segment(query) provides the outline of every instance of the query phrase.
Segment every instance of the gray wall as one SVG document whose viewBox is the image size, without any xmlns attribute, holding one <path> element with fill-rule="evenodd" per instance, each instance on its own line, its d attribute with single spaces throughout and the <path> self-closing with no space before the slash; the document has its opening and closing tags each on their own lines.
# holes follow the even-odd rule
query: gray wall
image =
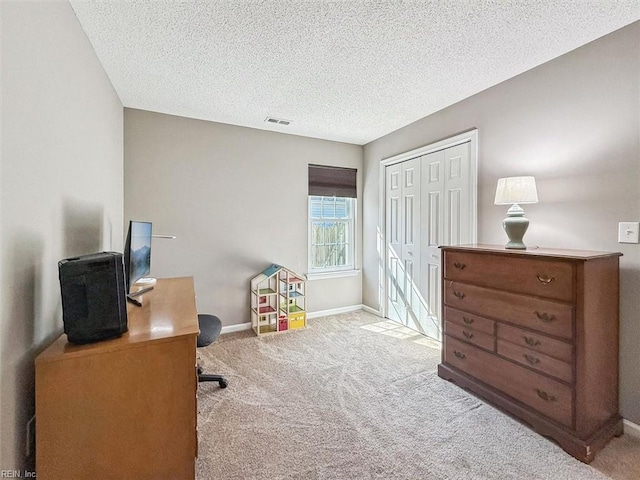
<svg viewBox="0 0 640 480">
<path fill-rule="evenodd" d="M 2 201 L 0 213 L 1 276 L 0 371 L 0 432 L 1 449 L 0 470 L 30 468 L 33 460 L 24 458 L 26 422 L 34 412 L 34 358 L 62 329 L 57 263 L 61 258 L 101 250 L 122 248 L 123 198 L 123 107 L 68 3 L 2 2 L 2 158 L 1 163 Z"/>
<path fill-rule="evenodd" d="M 500 224 L 507 208 L 493 205 L 496 182 L 499 177 L 527 174 L 536 176 L 540 203 L 524 206 L 532 225 L 525 237 L 525 243 L 549 247 L 620 251 L 625 253 L 621 260 L 620 406 L 623 417 L 640 424 L 640 245 L 617 244 L 617 225 L 619 221 L 639 221 L 640 214 L 640 21 L 372 142 L 365 146 L 363 249 L 363 304 L 379 309 L 376 234 L 378 226 L 378 202 L 379 162 L 384 158 L 420 147 L 475 127 L 479 129 L 478 192 L 478 242 L 502 244 L 507 240 Z"/>
<path fill-rule="evenodd" d="M 356 167 L 361 185 L 363 147 L 125 108 L 125 220 L 147 220 L 153 222 L 154 233 L 177 235 L 175 240 L 154 239 L 152 246 L 152 276 L 194 276 L 199 311 L 217 314 L 226 326 L 249 322 L 249 280 L 272 263 L 281 264 L 300 274 L 307 274 L 307 229 L 308 163 Z M 308 282 L 308 311 L 312 312 L 361 304 L 361 276 L 315 281 Z M 356 265 L 362 264 L 358 255 Z"/>
</svg>

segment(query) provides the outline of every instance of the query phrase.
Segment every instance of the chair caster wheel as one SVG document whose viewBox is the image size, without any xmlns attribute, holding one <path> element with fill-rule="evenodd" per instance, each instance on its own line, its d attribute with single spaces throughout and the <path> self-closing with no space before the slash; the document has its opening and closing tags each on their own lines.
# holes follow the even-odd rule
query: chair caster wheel
<svg viewBox="0 0 640 480">
<path fill-rule="evenodd" d="M 228 386 L 228 382 L 227 381 L 223 379 L 224 380 L 220 380 L 219 383 L 220 388 L 226 388 Z"/>
</svg>

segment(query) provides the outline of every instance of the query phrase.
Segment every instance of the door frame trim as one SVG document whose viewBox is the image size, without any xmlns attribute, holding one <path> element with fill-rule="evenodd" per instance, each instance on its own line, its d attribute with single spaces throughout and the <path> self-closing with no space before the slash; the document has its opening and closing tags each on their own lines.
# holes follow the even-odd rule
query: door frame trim
<svg viewBox="0 0 640 480">
<path fill-rule="evenodd" d="M 388 310 L 387 299 L 388 263 L 386 243 L 386 167 L 414 158 L 469 142 L 470 146 L 470 158 L 471 210 L 472 243 L 477 243 L 477 193 L 478 133 L 478 128 L 470 130 L 403 153 L 382 159 L 379 166 L 379 221 L 380 229 L 378 233 L 378 247 L 379 257 L 382 264 L 379 270 L 379 310 L 383 318 L 387 318 Z"/>
</svg>

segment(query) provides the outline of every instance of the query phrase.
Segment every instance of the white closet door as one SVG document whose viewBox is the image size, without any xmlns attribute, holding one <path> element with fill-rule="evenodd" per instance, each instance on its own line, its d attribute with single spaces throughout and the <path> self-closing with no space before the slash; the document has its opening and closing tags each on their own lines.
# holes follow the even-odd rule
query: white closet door
<svg viewBox="0 0 640 480">
<path fill-rule="evenodd" d="M 420 330 L 420 307 L 422 302 L 419 290 L 421 272 L 420 257 L 421 252 L 420 239 L 420 170 L 421 164 L 420 159 L 416 158 L 402 163 L 402 203 L 401 207 L 402 215 L 402 260 L 404 280 L 404 286 L 403 290 L 406 310 L 406 317 L 402 323 L 415 330 Z"/>
<path fill-rule="evenodd" d="M 425 308 L 427 312 L 422 318 L 425 335 L 442 340 L 441 307 L 441 251 L 438 247 L 442 245 L 457 245 L 473 242 L 473 208 L 470 142 L 458 145 L 423 156 L 423 172 L 422 179 L 423 185 L 421 225 L 421 231 L 423 242 L 422 262 L 424 279 L 422 283 L 422 290 L 425 296 Z"/>
<path fill-rule="evenodd" d="M 386 231 L 387 285 L 387 317 L 400 322 L 406 317 L 406 309 L 402 291 L 404 280 L 402 273 L 402 231 L 401 224 L 402 220 L 401 201 L 402 186 L 401 182 L 402 164 L 389 165 L 385 170 L 386 199 L 385 203 L 386 215 Z"/>
<path fill-rule="evenodd" d="M 414 329 L 418 329 L 421 300 L 419 293 L 420 261 L 420 189 L 420 161 L 416 158 L 386 168 L 386 227 L 388 270 L 387 286 L 388 298 L 388 317 Z"/>
<path fill-rule="evenodd" d="M 441 245 L 453 245 L 473 242 L 474 225 L 473 192 L 470 143 L 468 142 L 385 167 L 387 263 L 387 317 L 433 338 L 441 340 Z"/>
<path fill-rule="evenodd" d="M 449 148 L 444 151 L 445 178 L 444 187 L 445 200 L 444 204 L 445 232 L 443 240 L 443 245 L 458 245 L 472 242 L 471 208 L 470 167 L 470 159 L 469 142 Z"/>
<path fill-rule="evenodd" d="M 421 217 L 422 255 L 422 262 L 423 280 L 421 284 L 421 290 L 424 296 L 424 310 L 422 314 L 423 333 L 433 338 L 440 340 L 442 336 L 440 320 L 441 296 L 441 274 L 440 251 L 439 246 L 443 244 L 445 225 L 444 205 L 445 177 L 445 151 L 441 150 L 422 157 L 422 212 Z"/>
</svg>

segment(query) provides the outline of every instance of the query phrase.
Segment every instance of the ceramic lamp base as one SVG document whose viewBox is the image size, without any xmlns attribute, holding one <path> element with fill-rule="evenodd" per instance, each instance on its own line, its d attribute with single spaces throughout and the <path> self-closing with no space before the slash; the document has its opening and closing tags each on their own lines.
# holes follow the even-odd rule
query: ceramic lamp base
<svg viewBox="0 0 640 480">
<path fill-rule="evenodd" d="M 508 211 L 507 216 L 503 221 L 503 227 L 509 239 L 509 240 L 505 246 L 506 249 L 519 249 L 523 250 L 527 248 L 523 242 L 523 238 L 529 226 L 529 220 L 524 215 L 524 210 L 515 203 Z"/>
</svg>

